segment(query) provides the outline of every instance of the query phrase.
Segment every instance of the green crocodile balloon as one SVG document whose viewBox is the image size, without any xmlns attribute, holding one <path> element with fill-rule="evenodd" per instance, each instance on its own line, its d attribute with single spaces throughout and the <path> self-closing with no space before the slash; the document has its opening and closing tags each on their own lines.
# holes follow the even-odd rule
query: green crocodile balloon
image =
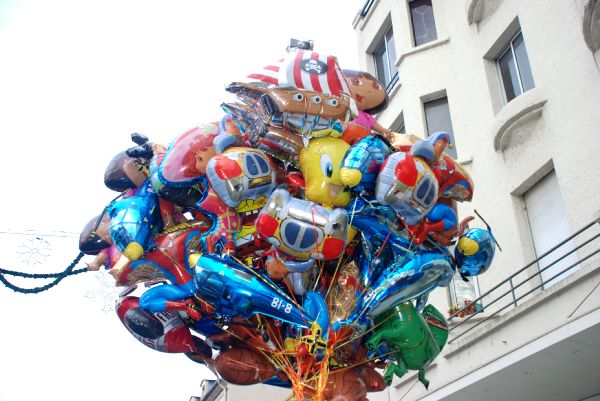
<svg viewBox="0 0 600 401">
<path fill-rule="evenodd" d="M 396 306 L 389 309 L 375 319 L 376 330 L 366 343 L 369 350 L 374 351 L 384 342 L 389 349 L 397 363 L 390 362 L 384 374 L 384 379 L 387 385 L 391 385 L 394 374 L 400 378 L 409 370 L 419 370 L 418 377 L 427 389 L 430 382 L 425 378 L 425 370 L 437 356 L 446 343 L 448 336 L 448 325 L 443 315 L 432 305 L 427 305 L 420 314 L 410 301 Z"/>
</svg>

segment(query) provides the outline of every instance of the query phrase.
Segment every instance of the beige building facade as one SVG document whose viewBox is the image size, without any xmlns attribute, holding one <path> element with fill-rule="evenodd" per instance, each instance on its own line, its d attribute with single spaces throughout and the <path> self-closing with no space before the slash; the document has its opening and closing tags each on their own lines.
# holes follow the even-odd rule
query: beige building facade
<svg viewBox="0 0 600 401">
<path fill-rule="evenodd" d="M 449 343 L 426 373 L 431 383 L 428 391 L 411 374 L 395 380 L 388 394 L 373 395 L 369 399 L 482 400 L 582 400 L 600 394 L 600 309 L 600 263 L 598 253 L 600 170 L 596 163 L 600 149 L 600 2 L 593 0 L 520 1 L 516 0 L 408 0 L 369 0 L 354 20 L 361 68 L 374 74 L 387 85 L 391 105 L 376 117 L 383 126 L 424 137 L 438 130 L 449 131 L 455 146 L 450 152 L 470 173 L 476 186 L 473 202 L 459 205 L 460 218 L 473 214 L 476 209 L 488 223 L 501 247 L 490 269 L 467 285 L 457 279 L 450 287 L 435 290 L 429 300 L 441 310 L 483 296 L 475 305 L 480 314 L 452 318 Z M 546 256 L 558 244 L 584 228 L 582 232 Z M 486 227 L 479 218 L 471 226 Z"/>
<path fill-rule="evenodd" d="M 416 380 L 416 372 L 409 372 L 382 393 L 369 393 L 369 400 L 381 400 L 600 400 L 600 166 L 600 0 L 367 0 L 354 21 L 361 69 L 371 72 L 385 84 L 391 99 L 388 108 L 375 117 L 382 126 L 423 137 L 440 130 L 451 132 L 453 148 L 449 151 L 469 172 L 476 186 L 473 202 L 459 205 L 460 218 L 478 212 L 489 224 L 501 248 L 489 270 L 467 284 L 458 278 L 447 288 L 437 288 L 428 299 L 442 312 L 475 300 L 469 313 L 449 318 L 451 329 L 449 342 L 425 374 L 430 381 L 429 390 Z M 205 400 L 284 400 L 289 391 L 262 385 L 217 387 L 216 383 L 206 383 Z M 478 217 L 470 226 L 486 227 Z"/>
</svg>

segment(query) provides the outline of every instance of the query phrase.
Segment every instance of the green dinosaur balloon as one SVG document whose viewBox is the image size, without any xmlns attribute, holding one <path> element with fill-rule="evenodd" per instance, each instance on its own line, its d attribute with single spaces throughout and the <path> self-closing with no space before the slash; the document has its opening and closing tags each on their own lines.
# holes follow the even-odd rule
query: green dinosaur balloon
<svg viewBox="0 0 600 401">
<path fill-rule="evenodd" d="M 425 378 L 425 368 L 432 363 L 446 343 L 448 336 L 448 325 L 443 315 L 432 305 L 427 305 L 420 314 L 410 301 L 396 306 L 389 309 L 375 319 L 375 328 L 374 333 L 365 344 L 373 352 L 384 342 L 396 361 L 389 364 L 384 374 L 384 379 L 389 386 L 391 384 L 394 374 L 401 378 L 408 370 L 419 370 L 418 377 L 427 389 L 430 382 Z"/>
</svg>

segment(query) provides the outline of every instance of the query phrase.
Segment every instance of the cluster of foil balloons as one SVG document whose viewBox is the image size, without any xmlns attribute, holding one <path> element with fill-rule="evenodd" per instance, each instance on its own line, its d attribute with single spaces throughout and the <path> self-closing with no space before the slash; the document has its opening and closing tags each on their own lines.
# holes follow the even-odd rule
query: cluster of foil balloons
<svg viewBox="0 0 600 401">
<path fill-rule="evenodd" d="M 457 271 L 465 278 L 486 272 L 494 256 L 494 240 L 489 229 L 467 229 L 468 219 L 458 221 L 455 202 L 471 201 L 474 186 L 467 172 L 444 152 L 451 137 L 442 131 L 423 140 L 415 136 L 395 133 L 381 127 L 372 116 L 387 107 L 389 97 L 379 81 L 364 71 L 341 70 L 336 58 L 308 50 L 290 49 L 283 60 L 226 87 L 236 100 L 222 105 L 223 117 L 179 135 L 169 145 L 154 143 L 143 135 L 132 134 L 134 146 L 115 156 L 106 169 L 104 185 L 123 194 L 84 227 L 80 239 L 80 251 L 95 256 L 88 269 L 110 268 L 118 286 L 125 287 L 117 304 L 118 316 L 129 332 L 145 345 L 157 351 L 182 354 L 210 368 L 221 380 L 240 385 L 263 383 L 290 388 L 296 400 L 367 400 L 367 392 L 380 391 L 409 370 L 419 370 L 419 380 L 427 386 L 424 369 L 434 360 L 446 343 L 449 327 L 442 313 L 426 302 L 430 291 L 448 285 Z"/>
</svg>

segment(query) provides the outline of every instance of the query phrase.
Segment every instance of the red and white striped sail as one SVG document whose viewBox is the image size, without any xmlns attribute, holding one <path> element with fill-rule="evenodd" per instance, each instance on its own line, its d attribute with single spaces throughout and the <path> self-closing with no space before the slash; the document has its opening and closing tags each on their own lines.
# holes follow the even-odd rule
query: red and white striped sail
<svg viewBox="0 0 600 401">
<path fill-rule="evenodd" d="M 312 51 L 296 51 L 288 53 L 286 58 L 276 63 L 264 67 L 261 71 L 248 75 L 248 78 L 260 81 L 281 87 L 291 87 L 329 94 L 340 97 L 342 93 L 351 94 L 350 90 L 337 61 L 336 56 L 326 55 L 321 55 Z"/>
</svg>

